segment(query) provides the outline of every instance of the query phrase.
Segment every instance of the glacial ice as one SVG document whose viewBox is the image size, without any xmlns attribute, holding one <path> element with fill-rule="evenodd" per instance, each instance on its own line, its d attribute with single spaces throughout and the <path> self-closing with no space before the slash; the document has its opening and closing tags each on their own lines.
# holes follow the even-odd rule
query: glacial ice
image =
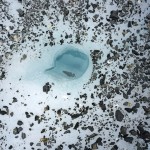
<svg viewBox="0 0 150 150">
<path fill-rule="evenodd" d="M 53 76 L 60 79 L 60 78 L 67 79 L 71 80 L 79 78 L 85 73 L 89 65 L 89 59 L 87 55 L 77 49 L 73 47 L 69 47 L 64 49 L 60 54 L 56 54 L 55 58 L 53 60 L 53 66 L 45 70 L 45 73 Z"/>
</svg>

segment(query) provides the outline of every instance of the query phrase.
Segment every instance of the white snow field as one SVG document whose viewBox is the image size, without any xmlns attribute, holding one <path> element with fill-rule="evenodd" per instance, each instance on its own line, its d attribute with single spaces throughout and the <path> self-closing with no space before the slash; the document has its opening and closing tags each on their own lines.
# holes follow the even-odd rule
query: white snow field
<svg viewBox="0 0 150 150">
<path fill-rule="evenodd" d="M 49 149 L 56 150 L 150 150 L 150 0 L 44 0 L 0 0 L 0 150 L 47 150 Z M 75 54 L 73 51 L 80 52 Z M 64 56 L 60 57 L 61 53 Z"/>
</svg>

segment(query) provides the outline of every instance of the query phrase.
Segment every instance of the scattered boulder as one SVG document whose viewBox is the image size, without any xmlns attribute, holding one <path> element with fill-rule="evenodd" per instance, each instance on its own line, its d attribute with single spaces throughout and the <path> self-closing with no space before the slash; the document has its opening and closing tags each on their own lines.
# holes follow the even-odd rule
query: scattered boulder
<svg viewBox="0 0 150 150">
<path fill-rule="evenodd" d="M 19 17 L 24 17 L 24 11 L 22 9 L 18 9 L 17 11 L 19 15 Z"/>
<path fill-rule="evenodd" d="M 26 134 L 24 133 L 21 134 L 22 139 L 25 139 L 26 138 Z"/>
<path fill-rule="evenodd" d="M 13 134 L 16 135 L 20 133 L 23 129 L 22 127 L 17 128 L 19 127 L 17 127 L 13 129 Z"/>
<path fill-rule="evenodd" d="M 124 116 L 120 110 L 116 110 L 115 115 L 117 121 L 121 122 L 123 120 Z"/>
<path fill-rule="evenodd" d="M 102 100 L 101 102 L 100 100 L 99 105 L 103 111 L 104 113 L 106 109 L 106 106 L 103 102 Z"/>
<path fill-rule="evenodd" d="M 113 10 L 112 12 L 111 10 L 110 19 L 117 21 L 119 19 L 118 12 L 117 10 Z"/>
<path fill-rule="evenodd" d="M 133 141 L 133 137 L 125 137 L 124 140 L 129 143 L 132 144 Z"/>
<path fill-rule="evenodd" d="M 19 119 L 17 123 L 19 126 L 23 125 L 23 122 L 20 120 Z"/>
<path fill-rule="evenodd" d="M 43 87 L 43 93 L 44 91 L 47 95 L 50 90 L 51 86 L 48 81 Z"/>
</svg>

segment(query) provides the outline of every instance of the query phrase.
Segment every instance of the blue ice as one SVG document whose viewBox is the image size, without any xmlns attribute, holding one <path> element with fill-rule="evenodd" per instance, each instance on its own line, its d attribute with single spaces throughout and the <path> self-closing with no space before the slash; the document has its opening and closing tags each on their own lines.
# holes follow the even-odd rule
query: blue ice
<svg viewBox="0 0 150 150">
<path fill-rule="evenodd" d="M 86 71 L 89 65 L 89 59 L 87 55 L 75 48 L 71 47 L 72 48 L 67 48 L 62 52 L 55 57 L 53 61 L 53 66 L 45 70 L 45 73 L 54 76 L 56 78 L 63 78 L 71 80 L 74 79 L 80 78 Z"/>
</svg>

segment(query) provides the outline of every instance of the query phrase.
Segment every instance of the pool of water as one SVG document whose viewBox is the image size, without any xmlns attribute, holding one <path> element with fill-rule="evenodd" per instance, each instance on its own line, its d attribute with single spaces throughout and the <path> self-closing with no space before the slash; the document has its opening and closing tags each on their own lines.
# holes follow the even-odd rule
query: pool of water
<svg viewBox="0 0 150 150">
<path fill-rule="evenodd" d="M 53 66 L 45 70 L 45 73 L 53 76 L 59 78 L 63 78 L 71 80 L 74 79 L 80 78 L 86 71 L 89 65 L 89 59 L 87 55 L 81 52 L 77 49 L 71 47 L 71 48 L 64 49 L 59 55 L 58 53 L 54 59 L 53 57 Z"/>
</svg>

